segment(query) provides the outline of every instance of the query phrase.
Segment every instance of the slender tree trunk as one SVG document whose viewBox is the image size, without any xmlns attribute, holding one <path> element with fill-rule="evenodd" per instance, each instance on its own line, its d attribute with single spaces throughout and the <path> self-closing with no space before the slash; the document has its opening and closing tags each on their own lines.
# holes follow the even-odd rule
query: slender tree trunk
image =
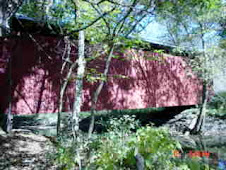
<svg viewBox="0 0 226 170">
<path fill-rule="evenodd" d="M 0 0 L 0 37 L 2 37 L 6 34 L 8 25 L 8 21 L 9 17 L 15 13 L 20 5 L 22 4 L 22 0 L 18 0 L 10 2 L 11 1 L 4 0 Z M 12 72 L 12 56 L 10 56 L 9 61 L 9 73 L 8 77 L 9 87 L 8 104 L 8 112 L 6 118 L 3 118 L 5 122 L 3 122 L 3 128 L 6 132 L 10 133 L 12 129 L 13 122 L 12 121 L 13 117 L 11 112 L 12 110 Z M 8 11 L 8 7 L 11 6 L 11 11 Z M 5 116 L 6 115 L 2 116 L 5 117 Z"/>
<path fill-rule="evenodd" d="M 79 125 L 79 114 L 81 110 L 82 100 L 83 81 L 83 80 L 85 73 L 86 62 L 84 54 L 85 47 L 85 43 L 84 39 L 85 39 L 84 35 L 84 31 L 79 31 L 79 35 L 78 50 L 78 64 L 76 80 L 75 87 L 75 97 L 73 105 L 72 118 L 72 131 L 74 139 L 77 137 L 78 137 Z"/>
<path fill-rule="evenodd" d="M 78 45 L 78 57 L 77 62 L 78 66 L 77 71 L 75 85 L 75 92 L 73 105 L 72 112 L 72 127 L 73 143 L 74 143 L 77 156 L 77 158 L 76 160 L 78 164 L 80 170 L 82 169 L 81 162 L 80 154 L 81 146 L 81 141 L 79 131 L 79 115 L 81 110 L 82 102 L 83 84 L 83 80 L 85 73 L 86 66 L 85 53 L 85 33 L 82 29 L 80 32 L 79 30 Z M 76 11 L 77 19 L 80 18 L 80 0 L 74 0 Z"/>
<path fill-rule="evenodd" d="M 76 60 L 70 67 L 68 72 L 67 73 L 66 77 L 63 81 L 62 85 L 61 86 L 60 92 L 59 105 L 58 109 L 57 124 L 57 136 L 59 137 L 61 133 L 61 129 L 63 125 L 62 126 L 61 119 L 61 115 L 63 108 L 63 102 L 64 104 L 63 100 L 66 88 L 68 84 L 69 78 L 71 77 L 73 70 L 74 69 L 76 65 Z M 66 62 L 65 60 L 62 66 L 61 73 L 61 75 L 63 75 L 63 73 L 66 63 L 67 65 L 68 60 L 70 60 L 71 49 L 71 45 L 69 41 L 68 37 L 65 38 L 66 46 L 66 55 L 67 53 Z M 64 58 L 65 54 L 65 52 L 63 56 L 62 58 Z"/>
<path fill-rule="evenodd" d="M 3 31 L 2 33 L 3 29 L 2 27 L 3 23 L 3 1 L 1 0 L 0 3 L 0 37 L 4 36 L 3 35 Z"/>
<path fill-rule="evenodd" d="M 9 102 L 8 109 L 7 118 L 6 125 L 6 129 L 7 133 L 10 133 L 12 129 L 13 124 L 12 119 L 13 119 L 12 110 L 12 56 L 10 56 L 9 61 L 9 72 L 8 77 L 9 87 L 8 104 Z"/>
<path fill-rule="evenodd" d="M 204 69 L 202 73 L 204 78 L 203 83 L 202 100 L 202 102 L 200 108 L 199 115 L 198 115 L 196 123 L 194 127 L 191 131 L 191 134 L 197 134 L 201 132 L 203 125 L 204 127 L 205 122 L 206 110 L 208 95 L 208 88 L 207 90 L 209 78 L 208 77 L 207 71 L 205 70 L 207 66 L 206 50 L 204 36 L 204 31 L 203 26 L 200 22 L 199 24 L 202 31 L 201 38 L 202 46 L 204 61 Z"/>
<path fill-rule="evenodd" d="M 206 109 L 207 103 L 207 99 L 208 93 L 207 84 L 205 81 L 203 84 L 202 100 L 201 107 L 200 105 L 199 115 L 198 115 L 196 123 L 194 127 L 191 131 L 191 134 L 197 134 L 201 132 L 203 125 L 204 127 L 205 121 Z"/>
<path fill-rule="evenodd" d="M 4 36 L 5 32 L 4 33 L 5 21 L 6 23 L 5 18 L 5 4 L 4 0 L 0 0 L 0 37 Z"/>
<path fill-rule="evenodd" d="M 13 57 L 13 53 L 15 50 L 17 46 L 18 42 L 16 41 L 11 50 L 12 52 L 9 58 L 8 63 L 8 75 L 7 79 L 8 87 L 8 97 L 7 95 L 8 99 L 8 113 L 7 111 L 6 116 L 4 113 L 3 122 L 3 130 L 7 132 L 8 133 L 10 133 L 13 127 L 13 123 L 12 106 L 12 99 L 13 93 L 12 88 L 13 84 L 12 75 L 12 65 Z"/>
<path fill-rule="evenodd" d="M 2 127 L 1 127 L 6 133 L 10 133 L 12 129 L 13 125 L 13 120 L 12 122 L 13 117 L 12 112 L 12 55 L 10 55 L 7 63 L 8 67 L 7 82 L 7 88 L 8 86 L 7 92 L 8 92 L 7 96 L 7 100 L 8 110 L 3 114 L 2 112 L 1 118 L 2 120 L 1 121 Z M 16 45 L 13 45 L 15 46 L 11 49 L 14 50 Z"/>
<path fill-rule="evenodd" d="M 61 115 L 63 107 L 63 99 L 67 85 L 68 85 L 68 81 L 72 74 L 74 67 L 75 69 L 76 63 L 73 63 L 70 68 L 68 72 L 65 80 L 64 81 L 62 86 L 61 87 L 60 92 L 59 107 L 58 112 L 57 127 L 57 136 L 61 135 L 60 134 L 61 128 L 62 127 L 61 120 Z"/>
<path fill-rule="evenodd" d="M 0 37 L 4 36 L 3 35 L 3 27 L 2 29 L 3 21 L 3 0 L 0 0 Z M 0 121 L 1 125 L 1 130 L 2 128 L 5 132 L 5 120 L 4 122 L 5 118 L 5 114 L 0 113 L 0 117 L 1 121 L 0 119 L 1 123 Z M 2 46 L 1 48 L 3 48 Z"/>
<path fill-rule="evenodd" d="M 8 25 L 9 19 L 10 17 L 15 14 L 18 9 L 21 4 L 22 6 L 23 0 L 11 0 L 13 1 L 5 0 L 0 0 L 0 37 L 5 35 L 8 32 L 7 28 L 8 30 L 9 23 Z"/>
<path fill-rule="evenodd" d="M 91 138 L 92 133 L 94 129 L 95 120 L 96 106 L 98 99 L 100 93 L 102 89 L 105 82 L 105 81 L 102 80 L 99 84 L 96 90 L 93 95 L 91 103 L 91 118 L 88 134 L 88 138 Z M 112 56 L 114 49 L 114 44 L 113 44 L 110 49 L 110 51 L 107 57 L 107 60 L 106 61 L 104 73 L 103 72 L 104 77 L 108 77 L 107 76 L 109 69 L 112 57 Z"/>
<path fill-rule="evenodd" d="M 83 79 L 85 74 L 86 62 L 84 53 L 85 43 L 85 38 L 84 31 L 79 31 L 78 53 L 78 64 L 76 80 L 75 87 L 75 94 L 73 106 L 72 115 L 72 126 L 73 142 L 76 146 L 77 160 L 77 162 L 79 166 L 79 170 L 81 170 L 81 165 L 80 150 L 81 148 L 80 144 L 81 140 L 79 134 L 79 115 L 81 110 L 82 102 L 83 81 Z"/>
</svg>

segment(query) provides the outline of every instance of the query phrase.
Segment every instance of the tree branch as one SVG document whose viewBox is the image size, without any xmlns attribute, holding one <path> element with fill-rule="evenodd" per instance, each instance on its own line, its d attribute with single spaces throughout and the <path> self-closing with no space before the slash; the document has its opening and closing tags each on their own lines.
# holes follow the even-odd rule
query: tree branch
<svg viewBox="0 0 226 170">
<path fill-rule="evenodd" d="M 105 12 L 100 16 L 98 17 L 87 25 L 77 29 L 70 31 L 70 33 L 64 34 L 64 36 L 68 36 L 80 31 L 84 30 L 93 25 L 101 19 L 107 15 L 115 10 L 115 8 L 112 8 L 110 11 L 106 12 Z"/>
</svg>

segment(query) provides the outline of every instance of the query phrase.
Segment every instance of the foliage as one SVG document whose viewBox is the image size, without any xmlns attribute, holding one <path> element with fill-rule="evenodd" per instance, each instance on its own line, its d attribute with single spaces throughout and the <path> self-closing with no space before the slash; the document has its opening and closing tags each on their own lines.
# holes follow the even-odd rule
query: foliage
<svg viewBox="0 0 226 170">
<path fill-rule="evenodd" d="M 121 136 L 119 135 L 127 135 L 131 133 L 131 130 L 134 130 L 138 128 L 139 126 L 139 121 L 137 120 L 135 120 L 135 115 L 123 115 L 122 117 L 118 118 L 112 118 L 108 121 L 107 122 L 105 126 L 109 126 L 107 127 L 109 134 L 113 134 L 117 136 L 117 135 Z M 117 134 L 114 134 L 115 133 Z"/>
<path fill-rule="evenodd" d="M 93 163 L 92 164 L 94 167 L 95 165 L 97 169 L 113 169 L 118 168 L 125 169 L 125 167 L 130 167 L 132 166 L 128 164 L 130 166 L 125 166 L 123 160 L 126 159 L 131 149 L 128 144 L 131 139 L 132 136 L 134 136 L 131 131 L 131 129 L 133 129 L 137 126 L 137 122 L 135 121 L 133 117 L 125 116 L 124 116 L 117 121 L 116 119 L 113 119 L 109 121 L 109 126 L 108 133 L 105 134 L 100 140 L 100 145 L 96 152 L 96 158 L 95 158 Z M 134 167 L 133 163 L 132 167 Z"/>
<path fill-rule="evenodd" d="M 188 61 L 190 65 L 197 74 L 205 81 L 210 81 L 213 77 L 213 75 L 220 71 L 221 68 L 224 68 L 225 64 L 224 59 L 225 61 L 224 55 L 225 51 L 223 49 L 219 49 L 217 42 L 219 38 L 218 35 L 218 31 L 220 28 L 219 22 L 224 14 L 224 6 L 221 1 L 217 0 L 199 1 L 194 1 L 192 0 L 186 1 L 181 0 L 179 1 L 164 3 L 162 8 L 158 12 L 158 18 L 160 22 L 164 24 L 167 28 L 167 33 L 168 41 L 174 45 L 177 46 L 180 51 L 186 51 L 186 54 L 190 56 Z"/>
<path fill-rule="evenodd" d="M 226 92 L 221 92 L 219 93 L 214 96 L 213 97 L 209 103 L 209 112 L 207 112 L 211 115 L 222 117 L 225 117 L 226 115 Z"/>
<path fill-rule="evenodd" d="M 176 149 L 180 148 L 180 146 L 176 141 L 172 140 L 169 134 L 166 129 L 161 129 L 148 126 L 146 127 L 139 128 L 136 133 L 132 132 L 139 127 L 139 122 L 135 120 L 134 116 L 126 115 L 122 117 L 118 119 L 114 118 L 105 123 L 108 124 L 108 132 L 102 135 L 93 135 L 93 138 L 89 142 L 84 140 L 80 145 L 82 145 L 82 151 L 83 167 L 86 167 L 86 169 L 134 169 L 136 168 L 136 162 L 135 155 L 139 152 L 143 157 L 145 161 L 145 165 L 146 169 L 171 169 L 177 165 L 171 160 L 172 156 L 172 151 Z M 54 155 L 54 159 L 57 166 L 63 169 L 72 169 L 76 167 L 76 153 L 73 146 L 68 141 L 58 145 L 56 153 Z M 88 153 L 88 157 L 83 155 L 87 155 Z"/>
<path fill-rule="evenodd" d="M 148 169 L 170 169 L 174 166 L 175 166 L 173 162 L 169 159 L 172 157 L 172 151 L 176 149 L 176 148 L 180 148 L 180 144 L 173 140 L 172 140 L 169 134 L 166 129 L 160 129 L 147 126 L 142 128 L 137 131 L 136 136 L 136 140 L 131 143 L 136 145 L 134 146 L 138 148 L 138 152 L 144 157 L 145 161 L 145 167 Z"/>
<path fill-rule="evenodd" d="M 122 40 L 120 41 L 122 45 L 122 49 L 129 49 L 133 48 L 138 49 L 150 49 L 151 47 L 150 48 L 150 43 L 146 42 L 142 40 L 138 37 L 135 37 L 131 39 L 127 38 L 122 38 Z"/>
<path fill-rule="evenodd" d="M 108 128 L 107 133 L 99 135 L 95 134 L 92 137 L 90 141 L 85 140 L 86 136 L 81 137 L 82 140 L 80 144 L 83 168 L 88 170 L 97 169 L 136 169 L 136 161 L 135 156 L 137 153 L 141 154 L 144 159 L 145 167 L 147 169 L 176 169 L 187 170 L 206 169 L 210 168 L 199 160 L 187 158 L 183 159 L 174 158 L 172 152 L 177 149 L 182 149 L 179 143 L 171 138 L 167 130 L 162 128 L 156 128 L 149 126 L 139 128 L 139 122 L 135 120 L 134 116 L 125 115 L 117 119 L 117 118 L 111 119 L 104 123 Z M 75 147 L 69 140 L 62 140 L 60 144 L 57 147 L 57 151 L 52 156 L 57 166 L 63 169 L 75 169 L 77 166 L 76 162 L 77 156 L 75 151 Z M 137 129 L 136 133 L 133 132 Z"/>
<path fill-rule="evenodd" d="M 42 4 L 44 4 L 44 2 L 38 1 L 39 2 L 34 2 L 26 3 L 23 5 L 21 7 L 18 12 L 23 14 L 27 14 L 29 18 L 30 17 L 31 17 L 39 19 L 43 18 L 45 14 L 45 11 L 43 11 Z"/>
<path fill-rule="evenodd" d="M 73 36 L 77 37 L 78 30 L 82 28 L 86 30 L 86 39 L 92 44 L 100 43 L 103 44 L 109 41 L 121 42 L 119 36 L 127 36 L 131 33 L 138 31 L 140 27 L 136 26 L 147 16 L 153 14 L 145 12 L 145 11 L 152 7 L 139 5 L 149 2 L 143 1 L 144 0 L 121 2 L 123 1 L 102 1 L 98 2 L 92 1 L 79 0 L 75 1 L 60 1 L 56 2 L 46 1 L 40 1 L 36 2 L 30 1 L 26 3 L 25 2 L 18 12 L 42 21 L 45 19 L 47 23 L 50 23 L 54 25 L 59 26 L 58 34 L 64 35 L 68 34 L 73 37 Z M 78 18 L 76 15 L 76 11 L 78 6 L 82 9 Z M 147 23 L 142 23 L 142 27 L 146 27 Z M 134 9 L 129 7 L 134 7 Z"/>
<path fill-rule="evenodd" d="M 41 25 L 45 24 L 43 29 L 50 29 L 52 33 L 59 34 L 65 34 L 68 30 L 69 28 L 74 26 L 74 22 L 75 18 L 74 9 L 72 5 L 71 1 L 61 1 L 57 3 L 53 3 L 50 1 L 40 1 L 36 2 L 31 1 L 24 3 L 18 11 L 18 13 L 25 15 L 25 16 L 33 18 L 35 22 L 40 22 Z"/>
<path fill-rule="evenodd" d="M 85 77 L 88 82 L 94 82 L 103 81 L 107 81 L 107 77 L 105 76 L 104 75 L 104 74 L 98 71 L 96 70 L 98 69 L 92 68 L 87 68 L 86 77 Z"/>
<path fill-rule="evenodd" d="M 68 169 L 73 169 L 75 167 L 75 163 L 74 158 L 75 160 L 75 154 L 73 150 L 73 147 L 68 146 L 68 147 L 63 146 L 59 146 L 57 149 L 56 156 L 55 154 L 56 158 L 56 162 L 58 167 L 61 167 L 61 169 L 70 170 Z"/>
<path fill-rule="evenodd" d="M 198 158 L 185 158 L 183 159 L 179 158 L 175 158 L 174 161 L 177 167 L 181 170 L 213 170 L 216 168 L 211 168 L 210 165 L 206 164 L 203 162 Z"/>
<path fill-rule="evenodd" d="M 135 155 L 139 152 L 143 157 L 145 161 L 145 167 L 148 169 L 152 169 L 159 168 L 161 169 L 173 167 L 175 166 L 173 162 L 169 159 L 172 157 L 172 151 L 175 149 L 180 147 L 178 143 L 170 138 L 169 134 L 166 129 L 160 129 L 148 126 L 141 128 L 137 130 L 136 134 L 131 133 L 130 129 L 137 125 L 132 123 L 132 118 L 125 117 L 119 119 L 119 122 L 115 119 L 111 120 L 108 135 L 103 137 L 101 140 L 101 144 L 97 152 L 97 156 L 93 164 L 95 165 L 97 169 L 134 169 L 136 166 L 136 162 Z"/>
<path fill-rule="evenodd" d="M 56 149 L 48 156 L 50 161 L 52 161 L 56 166 L 58 168 L 65 170 L 73 170 L 77 168 L 80 161 L 81 159 L 82 161 L 83 166 L 86 166 L 90 161 L 87 157 L 88 151 L 91 150 L 93 151 L 94 150 L 98 147 L 99 143 L 98 142 L 98 138 L 94 138 L 92 141 L 88 141 L 86 135 L 82 133 L 78 134 L 80 135 L 79 137 L 80 141 L 73 141 L 71 137 L 66 133 L 65 135 L 61 135 L 58 139 L 58 141 L 56 145 Z"/>
</svg>

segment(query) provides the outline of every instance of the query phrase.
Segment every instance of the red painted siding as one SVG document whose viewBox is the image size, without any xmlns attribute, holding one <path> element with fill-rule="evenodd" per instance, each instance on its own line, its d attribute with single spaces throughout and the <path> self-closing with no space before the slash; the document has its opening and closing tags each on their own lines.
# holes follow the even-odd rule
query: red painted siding
<svg viewBox="0 0 226 170">
<path fill-rule="evenodd" d="M 149 52 L 129 50 L 123 54 L 121 52 L 119 59 L 113 59 L 109 74 L 109 79 L 104 86 L 98 101 L 98 110 L 109 109 L 128 109 L 171 106 L 192 105 L 199 103 L 201 89 L 200 82 L 194 74 L 186 74 L 191 71 L 186 65 L 184 58 L 175 56 L 162 55 Z M 7 112 L 8 104 L 7 104 L 9 88 L 7 80 L 7 76 L 9 71 L 8 66 L 8 58 L 12 57 L 12 74 L 13 84 L 12 88 L 13 104 L 13 114 L 27 114 L 38 113 L 57 112 L 58 99 L 60 86 L 61 75 L 59 74 L 62 62 L 61 57 L 64 50 L 64 41 L 53 37 L 35 37 L 35 42 L 29 38 L 11 39 L 0 40 L 0 112 Z M 90 106 L 91 96 L 97 84 L 84 81 L 84 88 L 83 105 L 82 110 L 89 110 Z M 73 100 L 73 82 L 71 82 L 67 90 L 65 97 L 65 111 L 69 110 Z M 104 68 L 104 64 L 103 60 L 88 62 L 89 68 L 96 68 L 101 72 Z M 72 52 L 73 58 L 75 58 L 76 47 L 73 47 Z M 117 78 L 118 74 L 126 76 L 126 78 Z"/>
</svg>

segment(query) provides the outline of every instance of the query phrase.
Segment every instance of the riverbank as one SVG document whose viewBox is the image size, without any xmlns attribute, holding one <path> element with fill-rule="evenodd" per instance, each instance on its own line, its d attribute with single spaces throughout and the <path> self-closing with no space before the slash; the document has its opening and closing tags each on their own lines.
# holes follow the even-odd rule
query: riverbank
<svg viewBox="0 0 226 170">
<path fill-rule="evenodd" d="M 221 118 L 209 115 L 206 116 L 205 123 L 202 129 L 202 133 L 199 135 L 185 135 L 184 133 L 187 129 L 188 131 L 189 126 L 193 120 L 197 118 L 197 114 L 195 113 L 199 110 L 195 109 L 188 109 L 177 115 L 173 118 L 164 124 L 163 126 L 168 128 L 172 136 L 175 140 L 179 141 L 183 148 L 185 150 L 189 152 L 195 152 L 193 151 L 200 152 L 207 152 L 212 154 L 210 155 L 214 155 L 220 160 L 226 160 L 226 120 L 225 118 Z"/>
<path fill-rule="evenodd" d="M 182 134 L 189 129 L 190 124 L 197 118 L 197 115 L 198 109 L 194 108 L 190 109 L 188 109 L 183 111 L 179 114 L 175 115 L 173 118 L 166 122 L 163 126 L 167 127 L 170 131 L 180 133 L 178 134 Z M 204 125 L 202 129 L 202 136 L 226 136 L 226 118 L 224 117 L 220 118 L 215 116 L 209 115 L 207 115 L 205 119 L 205 121 Z"/>
</svg>

